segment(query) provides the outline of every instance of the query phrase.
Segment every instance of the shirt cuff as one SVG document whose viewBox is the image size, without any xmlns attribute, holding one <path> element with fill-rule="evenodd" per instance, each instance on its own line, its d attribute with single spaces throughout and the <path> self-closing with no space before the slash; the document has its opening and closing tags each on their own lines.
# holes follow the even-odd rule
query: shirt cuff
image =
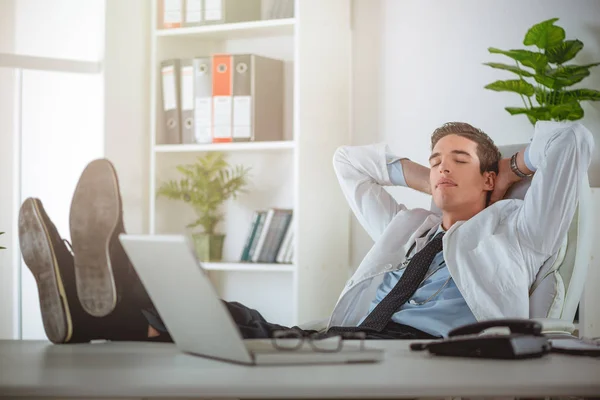
<svg viewBox="0 0 600 400">
<path fill-rule="evenodd" d="M 408 186 L 405 179 L 401 162 L 401 158 L 392 156 L 390 155 L 386 155 L 386 162 L 390 181 L 393 185 L 398 186 L 403 186 L 407 187 Z"/>
<path fill-rule="evenodd" d="M 529 150 L 530 152 L 530 144 L 528 144 L 525 150 L 524 155 L 524 161 L 527 167 L 530 171 L 535 172 L 536 170 L 536 169 L 533 165 L 530 159 Z"/>
</svg>

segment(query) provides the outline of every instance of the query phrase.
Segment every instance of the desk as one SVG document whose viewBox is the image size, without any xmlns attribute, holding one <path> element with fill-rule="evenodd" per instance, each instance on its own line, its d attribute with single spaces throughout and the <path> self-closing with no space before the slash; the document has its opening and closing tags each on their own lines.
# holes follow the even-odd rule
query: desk
<svg viewBox="0 0 600 400">
<path fill-rule="evenodd" d="M 248 367 L 210 360 L 181 353 L 171 344 L 114 342 L 72 345 L 53 345 L 47 342 L 31 341 L 0 341 L 0 396 L 122 398 L 126 397 L 249 398 L 390 398 L 460 396 L 520 396 L 533 397 L 574 395 L 581 396 L 600 395 L 600 359 L 551 354 L 539 359 L 515 361 L 500 361 L 436 357 L 424 352 L 410 352 L 407 341 L 370 341 L 369 345 L 386 349 L 386 357 L 382 363 L 327 366 Z"/>
</svg>

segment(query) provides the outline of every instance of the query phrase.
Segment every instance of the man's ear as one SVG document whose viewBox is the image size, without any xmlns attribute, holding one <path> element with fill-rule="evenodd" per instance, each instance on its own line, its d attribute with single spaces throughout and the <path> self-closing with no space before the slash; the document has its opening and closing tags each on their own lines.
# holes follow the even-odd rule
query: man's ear
<svg viewBox="0 0 600 400">
<path fill-rule="evenodd" d="M 495 187 L 497 175 L 496 172 L 491 171 L 488 171 L 484 172 L 484 179 L 485 177 L 484 184 L 484 189 L 487 191 L 493 191 Z"/>
</svg>

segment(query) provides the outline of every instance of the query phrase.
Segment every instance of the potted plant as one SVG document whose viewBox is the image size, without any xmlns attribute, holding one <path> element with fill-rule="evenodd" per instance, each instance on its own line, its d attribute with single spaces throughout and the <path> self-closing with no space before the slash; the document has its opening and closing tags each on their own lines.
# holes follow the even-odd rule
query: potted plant
<svg viewBox="0 0 600 400">
<path fill-rule="evenodd" d="M 3 249 L 7 249 L 4 247 L 0 246 L 0 250 Z M 2 235 L 6 232 L 0 232 L 0 235 Z"/>
<path fill-rule="evenodd" d="M 535 125 L 538 120 L 553 120 L 558 121 L 583 119 L 584 113 L 579 101 L 600 101 L 600 91 L 581 88 L 570 90 L 566 89 L 590 75 L 590 68 L 600 65 L 599 62 L 585 65 L 565 64 L 574 58 L 583 47 L 583 43 L 579 40 L 565 40 L 565 33 L 564 29 L 553 24 L 559 19 L 554 18 L 535 25 L 528 30 L 523 41 L 524 45 L 537 47 L 537 51 L 519 49 L 503 50 L 491 47 L 487 50 L 491 53 L 502 54 L 514 60 L 515 64 L 511 65 L 496 63 L 483 63 L 493 68 L 505 70 L 518 75 L 518 79 L 497 81 L 487 85 L 486 89 L 498 91 L 507 91 L 519 94 L 522 99 L 524 107 L 508 107 L 504 108 L 512 115 L 526 115 L 531 123 Z"/>
<path fill-rule="evenodd" d="M 251 169 L 241 166 L 231 167 L 225 159 L 224 154 L 219 152 L 210 152 L 203 156 L 197 158 L 197 162 L 193 164 L 176 166 L 177 170 L 185 176 L 178 180 L 170 180 L 164 183 L 159 187 L 157 195 L 185 202 L 193 208 L 198 218 L 186 227 L 193 229 L 199 226 L 203 228 L 203 232 L 194 232 L 192 236 L 199 259 L 203 261 L 221 261 L 225 234 L 216 232 L 216 227 L 223 218 L 223 214 L 219 213 L 219 208 L 229 198 L 237 198 L 238 193 L 245 193 L 244 189 L 248 183 L 248 174 Z"/>
</svg>

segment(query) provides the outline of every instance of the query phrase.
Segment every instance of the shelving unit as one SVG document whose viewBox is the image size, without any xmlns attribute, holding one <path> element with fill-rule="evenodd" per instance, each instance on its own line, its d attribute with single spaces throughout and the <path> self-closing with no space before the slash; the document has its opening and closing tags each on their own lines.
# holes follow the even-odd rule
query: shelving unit
<svg viewBox="0 0 600 400">
<path fill-rule="evenodd" d="M 252 271 L 269 272 L 294 272 L 296 266 L 288 264 L 270 264 L 248 263 L 233 263 L 221 262 L 219 263 L 203 263 L 202 266 L 204 269 L 212 271 L 227 271 L 248 272 Z"/>
<path fill-rule="evenodd" d="M 224 151 L 230 152 L 243 151 L 268 151 L 289 150 L 293 150 L 295 146 L 294 141 L 276 141 L 274 142 L 248 142 L 226 143 L 204 144 L 164 145 L 158 145 L 154 146 L 154 151 L 157 153 L 170 153 L 193 152 Z"/>
<path fill-rule="evenodd" d="M 295 18 L 288 18 L 286 19 L 268 20 L 206 26 L 170 29 L 160 29 L 155 32 L 157 37 L 173 37 L 177 36 L 190 38 L 197 37 L 204 40 L 209 39 L 229 40 L 234 39 L 243 39 L 277 36 L 294 35 Z"/>
<path fill-rule="evenodd" d="M 160 183 L 180 176 L 175 169 L 176 165 L 192 163 L 198 155 L 211 151 L 226 152 L 231 165 L 251 166 L 251 184 L 247 194 L 228 202 L 223 208 L 224 220 L 217 229 L 226 234 L 223 256 L 224 262 L 203 264 L 221 297 L 226 300 L 238 301 L 260 311 L 267 320 L 289 326 L 328 316 L 348 276 L 350 215 L 333 170 L 332 158 L 336 148 L 350 142 L 350 3 L 346 0 L 296 0 L 294 18 L 164 30 L 155 28 L 157 0 L 153 0 L 152 31 L 150 58 L 151 71 L 150 104 L 150 206 L 149 224 L 151 234 L 189 233 L 185 227 L 195 215 L 187 205 L 154 196 Z M 251 53 L 284 60 L 284 141 L 260 142 L 171 145 L 164 144 L 164 122 L 161 107 L 159 64 L 166 59 L 206 56 L 217 53 Z M 272 207 L 294 209 L 294 259 L 292 264 L 261 264 L 236 262 L 240 257 L 254 211 Z M 271 0 L 263 0 L 263 16 L 270 6 Z"/>
</svg>

